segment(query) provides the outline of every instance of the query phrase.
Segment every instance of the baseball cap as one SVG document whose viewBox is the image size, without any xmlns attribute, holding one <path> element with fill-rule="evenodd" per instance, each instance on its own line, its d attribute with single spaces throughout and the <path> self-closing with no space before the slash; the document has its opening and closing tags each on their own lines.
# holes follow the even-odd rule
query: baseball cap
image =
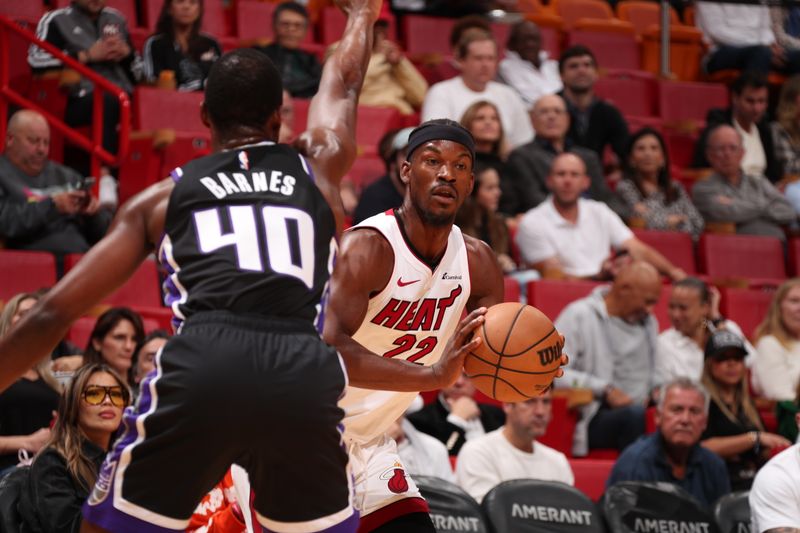
<svg viewBox="0 0 800 533">
<path fill-rule="evenodd" d="M 712 333 L 705 347 L 705 358 L 714 358 L 731 352 L 735 353 L 743 358 L 747 355 L 747 351 L 743 339 L 735 333 L 725 329 L 720 329 Z"/>
</svg>

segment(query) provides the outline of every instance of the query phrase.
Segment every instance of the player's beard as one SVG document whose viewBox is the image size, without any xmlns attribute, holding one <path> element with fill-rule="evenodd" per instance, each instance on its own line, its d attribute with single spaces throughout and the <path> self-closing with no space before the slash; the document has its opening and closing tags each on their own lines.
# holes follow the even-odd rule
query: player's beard
<svg viewBox="0 0 800 533">
<path fill-rule="evenodd" d="M 451 214 L 434 214 L 418 206 L 414 206 L 421 220 L 427 225 L 435 227 L 440 227 L 453 226 L 455 219 L 455 213 Z"/>
</svg>

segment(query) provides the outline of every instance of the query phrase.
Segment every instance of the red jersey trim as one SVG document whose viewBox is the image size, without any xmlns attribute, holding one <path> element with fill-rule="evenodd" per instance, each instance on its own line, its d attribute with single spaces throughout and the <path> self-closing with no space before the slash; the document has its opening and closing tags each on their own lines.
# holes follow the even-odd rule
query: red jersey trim
<svg viewBox="0 0 800 533">
<path fill-rule="evenodd" d="M 403 515 L 421 512 L 428 513 L 429 509 L 427 502 L 423 498 L 417 497 L 410 497 L 398 501 L 377 510 L 367 515 L 361 517 L 357 533 L 368 533 L 381 526 Z"/>
</svg>

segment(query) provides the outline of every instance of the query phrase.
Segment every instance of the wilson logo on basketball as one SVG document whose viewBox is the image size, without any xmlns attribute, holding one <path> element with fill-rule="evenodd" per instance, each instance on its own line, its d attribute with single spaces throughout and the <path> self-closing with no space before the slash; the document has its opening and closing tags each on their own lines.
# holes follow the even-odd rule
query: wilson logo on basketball
<svg viewBox="0 0 800 533">
<path fill-rule="evenodd" d="M 560 358 L 561 347 L 560 344 L 556 344 L 537 351 L 542 366 L 548 366 L 559 358 Z"/>
</svg>

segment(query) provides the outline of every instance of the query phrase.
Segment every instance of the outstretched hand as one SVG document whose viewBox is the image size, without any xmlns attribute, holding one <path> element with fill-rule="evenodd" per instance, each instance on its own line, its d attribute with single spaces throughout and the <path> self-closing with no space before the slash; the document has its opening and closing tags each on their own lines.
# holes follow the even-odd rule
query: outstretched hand
<svg viewBox="0 0 800 533">
<path fill-rule="evenodd" d="M 373 19 L 377 19 L 378 15 L 380 12 L 383 0 L 334 0 L 335 4 L 347 14 L 353 14 L 366 9 L 372 15 Z"/>
<path fill-rule="evenodd" d="M 482 307 L 472 311 L 459 323 L 456 333 L 449 339 L 440 360 L 430 368 L 437 378 L 437 388 L 444 388 L 452 385 L 461 374 L 465 357 L 471 351 L 476 349 L 481 343 L 482 339 L 473 335 L 475 331 L 485 320 L 485 314 L 488 308 Z"/>
</svg>

